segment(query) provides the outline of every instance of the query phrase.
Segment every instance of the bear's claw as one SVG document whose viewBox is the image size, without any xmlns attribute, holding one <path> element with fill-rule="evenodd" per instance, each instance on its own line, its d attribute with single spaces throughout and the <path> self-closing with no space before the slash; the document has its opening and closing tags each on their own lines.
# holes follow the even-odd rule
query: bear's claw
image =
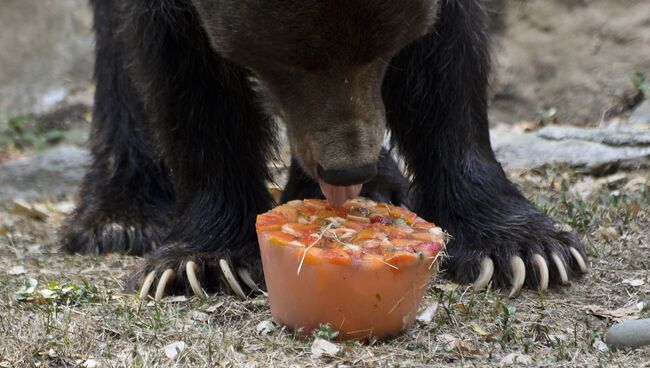
<svg viewBox="0 0 650 368">
<path fill-rule="evenodd" d="M 224 259 L 220 259 L 218 264 L 220 269 L 223 274 L 227 284 L 236 295 L 242 299 L 246 299 L 246 295 L 237 278 L 233 272 L 229 263 Z M 188 261 L 185 266 L 187 279 L 194 294 L 198 297 L 203 299 L 207 298 L 207 294 L 202 287 L 197 275 L 198 265 L 192 261 Z M 161 300 L 165 295 L 165 291 L 169 283 L 175 276 L 175 272 L 171 269 L 166 269 L 160 277 L 156 286 L 155 294 L 155 300 Z M 238 268 L 237 274 L 241 280 L 247 286 L 254 292 L 265 294 L 253 280 L 248 270 L 244 268 Z M 151 271 L 145 278 L 140 289 L 139 298 L 143 299 L 147 297 L 156 278 L 156 271 Z"/>
<path fill-rule="evenodd" d="M 510 262 L 512 270 L 512 287 L 509 297 L 512 298 L 518 295 L 523 287 L 526 275 L 526 270 L 525 265 L 521 257 L 517 256 L 512 256 Z"/>
<path fill-rule="evenodd" d="M 488 284 L 491 280 L 494 273 L 494 264 L 493 260 L 489 257 L 485 257 L 481 260 L 480 267 L 480 272 L 473 285 L 474 290 L 481 290 L 486 288 Z"/>
<path fill-rule="evenodd" d="M 196 263 L 192 261 L 188 261 L 186 264 L 186 273 L 188 281 L 195 295 L 200 298 L 203 299 L 207 298 L 207 295 L 201 286 L 200 282 L 196 274 L 198 267 Z"/>
<path fill-rule="evenodd" d="M 526 277 L 526 267 L 522 258 L 518 256 L 512 256 L 510 260 L 510 264 L 512 271 L 512 287 L 508 297 L 514 297 L 519 294 L 524 284 Z M 488 256 L 481 258 L 480 267 L 480 272 L 473 284 L 473 289 L 478 290 L 485 289 L 492 279 L 494 272 L 494 261 Z M 539 254 L 534 254 L 532 258 L 533 263 L 537 271 L 539 287 L 539 291 L 542 292 L 548 289 L 549 281 L 549 266 L 546 260 Z M 565 264 L 557 253 L 552 253 L 550 257 L 557 270 L 561 285 L 569 285 L 567 269 Z M 587 273 L 587 267 L 583 257 L 575 247 L 569 247 L 569 251 L 575 260 L 581 273 Z"/>
<path fill-rule="evenodd" d="M 545 259 L 539 254 L 535 254 L 533 257 L 533 262 L 537 270 L 539 277 L 539 291 L 543 292 L 548 289 L 549 279 L 549 271 L 547 263 Z"/>
</svg>

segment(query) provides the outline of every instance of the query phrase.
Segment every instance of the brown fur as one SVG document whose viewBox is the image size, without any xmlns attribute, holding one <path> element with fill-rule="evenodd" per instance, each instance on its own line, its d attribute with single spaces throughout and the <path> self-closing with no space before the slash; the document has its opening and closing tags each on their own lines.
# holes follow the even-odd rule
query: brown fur
<svg viewBox="0 0 650 368">
<path fill-rule="evenodd" d="M 222 1 L 193 0 L 213 45 L 219 53 L 241 65 L 245 65 L 255 73 L 268 112 L 279 117 L 287 124 L 289 137 L 294 154 L 307 173 L 316 179 L 316 165 L 320 164 L 325 170 L 343 169 L 377 163 L 386 125 L 385 111 L 381 95 L 381 86 L 389 60 L 401 49 L 431 28 L 437 15 L 437 1 L 421 0 L 407 2 L 350 0 L 320 1 Z M 234 13 L 241 17 L 230 17 Z"/>
</svg>

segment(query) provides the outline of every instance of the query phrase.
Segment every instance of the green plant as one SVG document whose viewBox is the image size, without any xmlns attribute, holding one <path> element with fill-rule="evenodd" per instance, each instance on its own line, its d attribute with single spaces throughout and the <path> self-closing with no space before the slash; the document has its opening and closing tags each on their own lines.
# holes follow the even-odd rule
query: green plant
<svg viewBox="0 0 650 368">
<path fill-rule="evenodd" d="M 645 99 L 650 99 L 650 84 L 647 80 L 645 74 L 642 72 L 636 72 L 633 77 L 633 82 L 635 86 L 643 95 Z"/>
</svg>

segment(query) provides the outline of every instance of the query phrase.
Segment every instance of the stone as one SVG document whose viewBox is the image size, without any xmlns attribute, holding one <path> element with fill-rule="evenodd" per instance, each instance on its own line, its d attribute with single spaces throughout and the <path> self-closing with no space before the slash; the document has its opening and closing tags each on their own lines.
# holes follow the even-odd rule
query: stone
<svg viewBox="0 0 650 368">
<path fill-rule="evenodd" d="M 558 141 L 567 140 L 576 140 L 580 141 L 601 143 L 612 146 L 634 146 L 639 145 L 646 146 L 650 146 L 650 130 L 644 130 L 631 127 L 625 127 L 587 128 L 571 126 L 551 126 L 544 127 L 537 131 L 538 136 L 545 139 Z"/>
<path fill-rule="evenodd" d="M 74 194 L 85 173 L 90 157 L 89 152 L 85 149 L 69 146 L 61 146 L 45 152 L 0 164 L 0 205 L 6 205 L 17 199 L 33 201 L 58 198 Z"/>
<path fill-rule="evenodd" d="M 599 175 L 616 168 L 628 166 L 633 168 L 644 167 L 650 165 L 650 143 L 643 129 L 636 129 L 636 135 L 621 130 L 621 134 L 613 138 L 606 138 L 608 128 L 601 129 L 597 128 L 580 128 L 568 127 L 564 129 L 550 129 L 533 132 L 521 132 L 504 125 L 499 125 L 491 130 L 490 134 L 493 147 L 497 158 L 506 169 L 531 169 L 553 164 L 565 164 L 571 167 L 590 173 Z M 626 143 L 624 137 L 630 141 Z M 606 144 L 605 142 L 617 144 Z"/>
<path fill-rule="evenodd" d="M 629 123 L 633 125 L 643 126 L 650 129 L 650 99 L 645 101 L 638 105 L 632 113 L 629 119 Z"/>
<path fill-rule="evenodd" d="M 91 29 L 93 17 L 87 0 L 60 0 L 54 1 L 32 0 L 4 0 L 1 5 L 0 22 L 4 31 L 0 33 L 0 120 L 28 114 L 41 114 L 51 109 L 79 89 L 86 89 L 91 83 L 93 60 L 94 39 Z"/>
<path fill-rule="evenodd" d="M 641 320 L 636 320 L 626 321 L 613 325 L 608 331 L 605 339 L 608 345 L 614 348 L 637 348 L 650 345 L 650 319 L 643 319 Z"/>
</svg>

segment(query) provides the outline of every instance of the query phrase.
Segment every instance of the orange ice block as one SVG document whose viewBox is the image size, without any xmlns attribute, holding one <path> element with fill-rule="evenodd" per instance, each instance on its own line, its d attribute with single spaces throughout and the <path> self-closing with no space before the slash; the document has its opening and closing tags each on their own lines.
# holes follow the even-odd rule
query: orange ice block
<svg viewBox="0 0 650 368">
<path fill-rule="evenodd" d="M 445 236 L 441 229 L 403 208 L 359 198 L 348 202 L 341 208 L 332 208 L 324 201 L 310 199 L 290 202 L 258 217 L 257 224 L 258 237 L 272 314 L 278 322 L 304 335 L 309 334 L 320 325 L 329 323 L 339 334 L 340 339 L 366 339 L 372 336 L 379 339 L 395 336 L 412 325 L 422 297 L 438 267 L 438 259 L 444 247 Z"/>
</svg>

